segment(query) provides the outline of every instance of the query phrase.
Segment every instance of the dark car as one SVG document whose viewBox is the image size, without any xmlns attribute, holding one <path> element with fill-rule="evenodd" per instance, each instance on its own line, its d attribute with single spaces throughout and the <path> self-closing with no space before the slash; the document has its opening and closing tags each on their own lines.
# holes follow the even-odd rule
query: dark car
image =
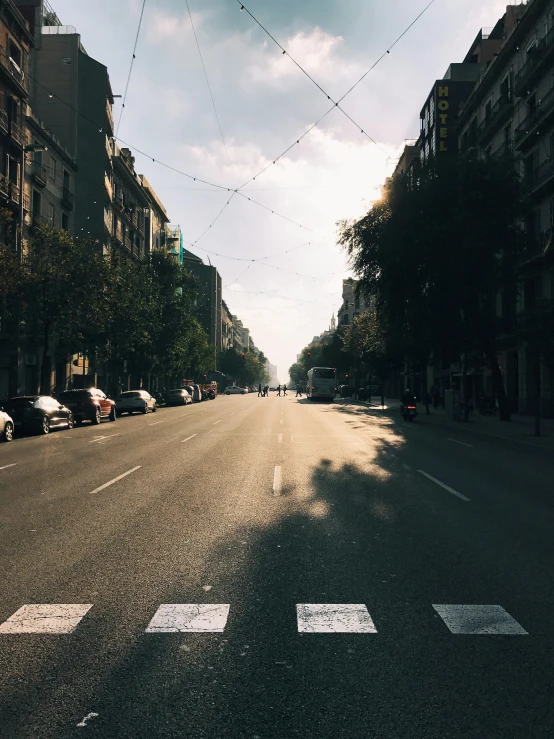
<svg viewBox="0 0 554 739">
<path fill-rule="evenodd" d="M 14 421 L 15 428 L 19 431 L 47 434 L 53 429 L 64 427 L 69 429 L 73 428 L 74 418 L 70 409 L 51 396 L 37 395 L 11 397 L 5 404 L 7 411 Z"/>
<path fill-rule="evenodd" d="M 192 390 L 184 387 L 180 388 L 169 390 L 167 401 L 167 405 L 184 405 L 192 403 Z"/>
<path fill-rule="evenodd" d="M 111 421 L 116 421 L 116 405 L 115 401 L 107 397 L 101 390 L 95 388 L 85 389 L 70 390 L 60 393 L 58 396 L 59 401 L 67 406 L 72 411 L 76 425 L 81 425 L 84 420 L 89 420 L 94 424 L 100 424 L 102 418 L 107 418 Z"/>
</svg>

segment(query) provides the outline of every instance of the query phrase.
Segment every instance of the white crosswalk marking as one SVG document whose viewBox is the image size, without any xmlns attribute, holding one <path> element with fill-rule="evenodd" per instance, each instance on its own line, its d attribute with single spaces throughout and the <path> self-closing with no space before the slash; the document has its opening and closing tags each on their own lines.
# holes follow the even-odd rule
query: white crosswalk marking
<svg viewBox="0 0 554 739">
<path fill-rule="evenodd" d="M 444 604 L 432 604 L 434 608 L 453 634 L 486 634 L 509 635 L 527 635 L 528 633 L 504 608 L 498 605 L 466 605 Z"/>
<path fill-rule="evenodd" d="M 298 632 L 303 633 L 376 633 L 377 631 L 365 604 L 297 604 L 297 612 Z"/>
<path fill-rule="evenodd" d="M 93 604 L 28 604 L 23 606 L 4 622 L 0 626 L 0 634 L 34 633 L 39 634 L 67 634 L 73 632 L 81 620 L 90 609 Z"/>
<path fill-rule="evenodd" d="M 230 604 L 162 604 L 159 608 L 146 629 L 146 633 L 168 633 L 177 632 L 200 633 L 219 633 L 224 632 L 230 608 Z"/>
</svg>

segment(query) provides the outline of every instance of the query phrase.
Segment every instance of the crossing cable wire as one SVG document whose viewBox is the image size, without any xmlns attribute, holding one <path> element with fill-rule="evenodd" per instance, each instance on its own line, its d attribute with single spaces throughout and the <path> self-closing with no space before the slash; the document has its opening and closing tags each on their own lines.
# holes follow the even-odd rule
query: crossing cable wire
<svg viewBox="0 0 554 739">
<path fill-rule="evenodd" d="M 136 152 L 165 168 L 189 179 L 209 186 L 218 190 L 231 192 L 247 199 L 251 202 L 260 207 L 271 212 L 278 217 L 288 221 L 306 230 L 313 232 L 312 230 L 275 210 L 273 210 L 251 198 L 247 198 L 243 193 L 238 193 L 238 188 L 234 188 L 221 185 L 190 174 L 174 167 L 156 158 L 118 136 L 112 138 Z M 82 113 L 71 104 L 52 91 L 33 76 L 27 73 L 27 77 L 46 91 L 51 99 L 55 98 L 60 102 L 85 120 L 94 125 L 98 130 L 99 134 L 106 135 L 107 133 L 101 124 Z M 0 54 L 9 60 L 8 55 L 0 49 Z"/>
<path fill-rule="evenodd" d="M 337 107 L 360 131 L 364 135 L 368 138 L 380 149 L 384 152 L 384 150 L 344 109 L 340 107 L 339 102 L 335 102 L 327 92 L 291 55 L 260 22 L 240 0 L 235 0 L 241 7 L 240 9 L 245 11 L 252 19 L 281 50 L 283 55 L 286 55 L 307 78 Z"/>
<path fill-rule="evenodd" d="M 221 137 L 226 153 L 229 164 L 230 160 L 220 121 L 217 111 L 212 91 L 207 72 L 200 47 L 193 20 L 188 1 L 186 0 L 186 5 L 198 51 L 207 85 L 218 126 Z"/>
<path fill-rule="evenodd" d="M 146 0 L 143 0 L 134 46 L 125 90 L 122 103 L 122 107 L 117 126 L 116 135 L 117 136 L 123 115 L 133 68 L 134 62 L 136 58 L 136 52 L 143 18 L 146 2 Z"/>
<path fill-rule="evenodd" d="M 289 146 L 278 156 L 266 166 L 258 172 L 241 186 L 237 189 L 240 191 L 262 174 L 283 157 L 325 119 L 362 81 L 390 52 L 417 22 L 431 6 L 437 0 L 430 0 L 426 6 L 388 48 L 371 66 L 347 91 L 337 102 L 337 106 L 334 105 L 321 116 L 316 122 L 311 125 Z"/>
</svg>

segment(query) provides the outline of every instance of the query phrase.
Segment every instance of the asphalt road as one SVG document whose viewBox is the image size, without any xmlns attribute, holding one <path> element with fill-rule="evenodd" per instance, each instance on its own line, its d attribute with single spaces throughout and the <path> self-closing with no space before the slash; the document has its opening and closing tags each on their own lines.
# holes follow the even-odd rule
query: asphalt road
<svg viewBox="0 0 554 739">
<path fill-rule="evenodd" d="M 553 451 L 425 424 L 425 417 L 404 425 L 396 413 L 341 403 L 315 404 L 293 398 L 251 396 L 228 396 L 190 407 L 161 409 L 158 413 L 17 440 L 0 448 L 0 738 L 5 739 L 127 738 L 294 739 L 552 738 L 554 734 L 554 466 Z"/>
</svg>

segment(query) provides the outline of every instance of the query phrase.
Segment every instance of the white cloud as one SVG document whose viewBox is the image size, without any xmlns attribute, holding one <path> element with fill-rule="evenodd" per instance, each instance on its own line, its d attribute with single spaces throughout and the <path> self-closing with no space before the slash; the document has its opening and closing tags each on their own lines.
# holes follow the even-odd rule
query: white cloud
<svg viewBox="0 0 554 739">
<path fill-rule="evenodd" d="M 344 39 L 340 36 L 332 36 L 316 26 L 311 32 L 300 32 L 289 38 L 283 43 L 283 47 L 288 53 L 284 54 L 272 43 L 269 47 L 265 40 L 263 46 L 264 51 L 263 58 L 257 63 L 250 65 L 249 70 L 250 75 L 253 80 L 262 83 L 280 81 L 303 74 L 288 56 L 289 53 L 306 71 L 317 79 L 335 79 L 347 76 L 353 77 L 361 67 L 350 61 L 340 57 L 339 52 Z"/>
<path fill-rule="evenodd" d="M 185 36 L 192 33 L 190 19 L 187 12 L 177 15 L 165 11 L 157 10 L 149 17 L 147 27 L 147 40 L 152 44 L 171 42 L 182 43 Z M 203 21 L 203 14 L 192 12 L 193 21 L 196 29 L 200 26 Z"/>
</svg>

